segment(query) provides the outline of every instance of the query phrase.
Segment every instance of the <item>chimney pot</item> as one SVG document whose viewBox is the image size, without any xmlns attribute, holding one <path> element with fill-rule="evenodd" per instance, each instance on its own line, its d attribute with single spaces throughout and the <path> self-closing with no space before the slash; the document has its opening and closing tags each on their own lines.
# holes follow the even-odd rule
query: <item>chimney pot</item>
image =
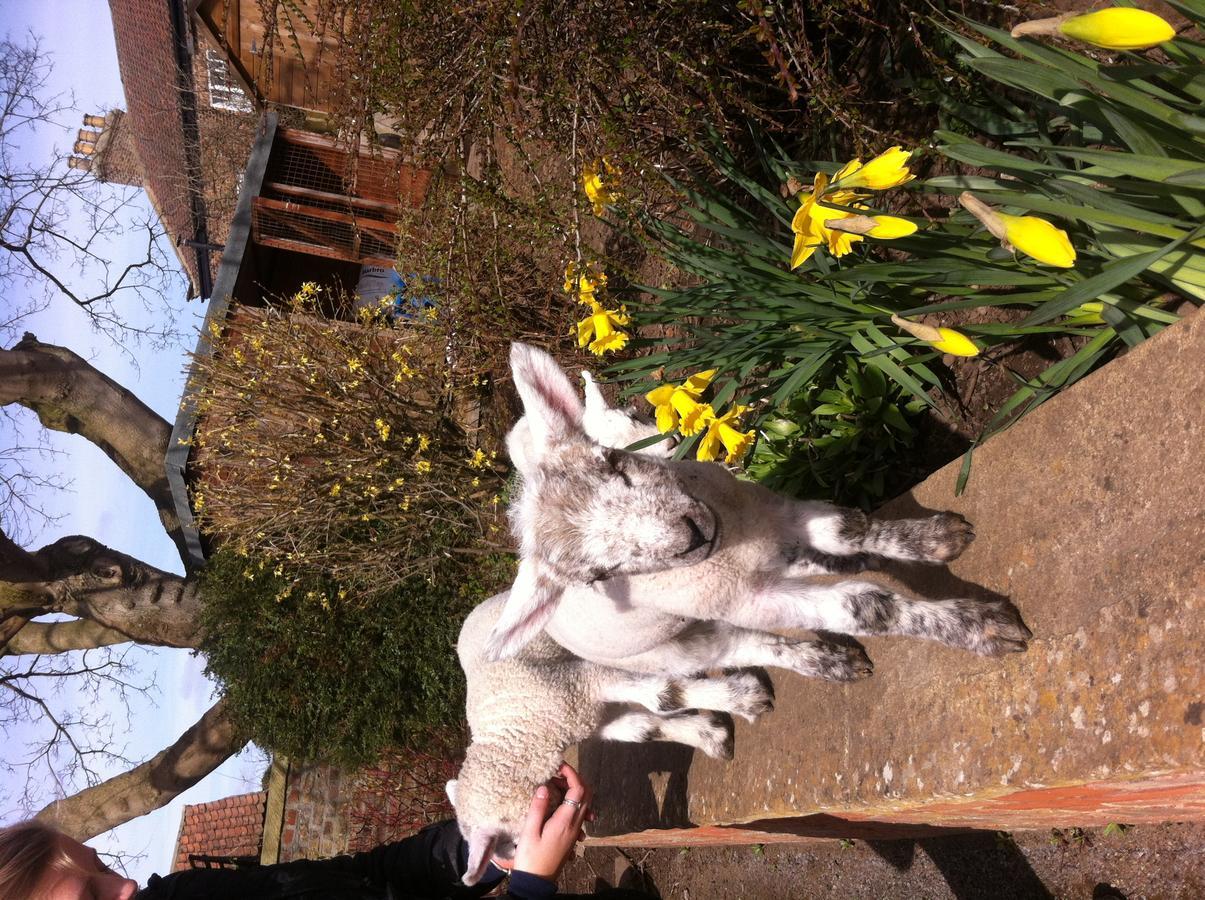
<svg viewBox="0 0 1205 900">
<path fill-rule="evenodd" d="M 90 171 L 92 167 L 92 160 L 88 158 L 84 158 L 72 156 L 67 161 L 70 168 L 82 171 Z"/>
<path fill-rule="evenodd" d="M 79 154 L 85 156 L 91 156 L 95 150 L 95 146 L 90 142 L 82 140 L 77 140 L 73 147 L 73 153 Z"/>
<path fill-rule="evenodd" d="M 85 115 L 83 119 L 84 125 L 88 127 L 99 127 L 103 128 L 105 124 L 105 119 L 103 116 L 95 115 Z"/>
<path fill-rule="evenodd" d="M 95 144 L 101 138 L 101 132 L 94 131 L 85 129 L 81 129 L 78 134 L 79 140 Z"/>
</svg>

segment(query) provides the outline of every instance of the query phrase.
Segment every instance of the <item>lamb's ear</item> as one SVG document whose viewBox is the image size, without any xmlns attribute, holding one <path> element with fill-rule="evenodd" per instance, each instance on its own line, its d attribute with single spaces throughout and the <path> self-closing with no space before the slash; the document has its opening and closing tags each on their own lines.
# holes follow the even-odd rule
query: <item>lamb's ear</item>
<svg viewBox="0 0 1205 900">
<path fill-rule="evenodd" d="M 467 886 L 475 885 L 483 876 L 491 861 L 498 838 L 496 834 L 488 832 L 481 828 L 474 828 L 468 842 L 469 847 L 467 867 L 465 873 L 462 877 L 462 882 Z"/>
<path fill-rule="evenodd" d="M 564 590 L 561 586 L 541 573 L 537 564 L 522 558 L 514 582 L 498 619 L 486 643 L 484 653 L 488 661 L 496 661 L 513 656 L 536 636 L 553 615 Z"/>
<path fill-rule="evenodd" d="M 512 344 L 510 360 L 514 382 L 523 404 L 531 439 L 530 444 L 536 463 L 546 449 L 558 440 L 582 434 L 581 422 L 584 410 L 583 404 L 573 383 L 548 353 L 532 346 L 516 342 Z"/>
<path fill-rule="evenodd" d="M 516 470 L 525 478 L 529 479 L 536 475 L 538 468 L 537 463 L 538 457 L 528 420 L 525 415 L 519 419 L 506 436 L 506 444 L 507 452 Z"/>
</svg>

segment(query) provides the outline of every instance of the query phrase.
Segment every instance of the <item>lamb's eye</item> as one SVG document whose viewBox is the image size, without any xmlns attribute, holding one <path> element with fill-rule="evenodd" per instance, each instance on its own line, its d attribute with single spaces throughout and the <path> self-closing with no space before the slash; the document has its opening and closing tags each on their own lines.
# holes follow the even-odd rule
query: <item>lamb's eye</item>
<svg viewBox="0 0 1205 900">
<path fill-rule="evenodd" d="M 623 458 L 623 454 L 615 450 L 611 450 L 606 455 L 607 462 L 612 471 L 620 477 L 628 487 L 632 487 L 632 481 L 622 465 Z"/>
</svg>

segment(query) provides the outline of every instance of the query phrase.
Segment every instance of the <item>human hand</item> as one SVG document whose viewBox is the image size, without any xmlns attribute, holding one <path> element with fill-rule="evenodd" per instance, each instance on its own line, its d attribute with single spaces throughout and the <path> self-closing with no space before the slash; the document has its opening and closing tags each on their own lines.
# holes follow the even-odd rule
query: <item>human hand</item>
<svg viewBox="0 0 1205 900">
<path fill-rule="evenodd" d="M 582 824 L 595 817 L 588 807 L 593 794 L 573 768 L 563 762 L 558 775 L 537 789 L 518 839 L 517 850 L 511 868 L 554 881 L 575 843 L 583 837 Z M 557 797 L 564 797 L 553 806 Z"/>
</svg>

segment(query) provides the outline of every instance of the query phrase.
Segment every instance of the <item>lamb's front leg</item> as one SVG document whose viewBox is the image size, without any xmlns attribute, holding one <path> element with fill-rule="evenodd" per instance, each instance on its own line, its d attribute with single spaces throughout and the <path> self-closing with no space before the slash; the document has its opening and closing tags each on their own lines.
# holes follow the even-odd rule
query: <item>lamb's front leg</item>
<svg viewBox="0 0 1205 900">
<path fill-rule="evenodd" d="M 926 638 L 983 655 L 1024 651 L 1031 635 L 1014 606 L 1006 601 L 958 599 L 930 600 L 909 597 L 868 581 L 839 581 L 829 578 L 781 578 L 764 585 L 731 610 L 726 620 L 748 628 L 807 628 L 852 635 L 905 635 Z"/>
<path fill-rule="evenodd" d="M 803 534 L 806 545 L 802 552 L 801 561 L 814 563 L 833 572 L 849 572 L 866 568 L 870 556 L 930 563 L 945 563 L 957 558 L 975 537 L 971 524 L 962 516 L 951 512 L 939 513 L 929 517 L 897 520 L 878 520 L 858 510 L 818 502 L 803 502 L 793 506 L 797 529 Z M 809 560 L 807 552 L 809 548 L 820 555 L 821 559 Z"/>
</svg>

